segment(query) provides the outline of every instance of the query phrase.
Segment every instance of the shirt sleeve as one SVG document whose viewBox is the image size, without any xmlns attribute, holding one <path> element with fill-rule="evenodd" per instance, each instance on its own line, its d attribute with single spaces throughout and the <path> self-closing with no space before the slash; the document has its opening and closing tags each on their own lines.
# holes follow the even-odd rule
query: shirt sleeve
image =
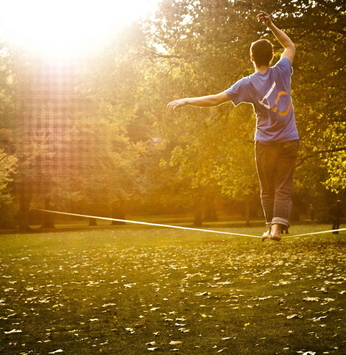
<svg viewBox="0 0 346 355">
<path fill-rule="evenodd" d="M 241 79 L 231 86 L 229 89 L 225 90 L 225 92 L 228 96 L 230 100 L 235 104 L 233 105 L 237 105 L 242 102 L 248 102 L 248 92 L 247 88 L 249 84 L 249 79 L 246 77 Z"/>
<path fill-rule="evenodd" d="M 291 75 L 293 71 L 291 63 L 289 59 L 285 57 L 282 57 L 275 65 L 275 67 L 281 71 L 287 73 L 285 74 Z"/>
</svg>

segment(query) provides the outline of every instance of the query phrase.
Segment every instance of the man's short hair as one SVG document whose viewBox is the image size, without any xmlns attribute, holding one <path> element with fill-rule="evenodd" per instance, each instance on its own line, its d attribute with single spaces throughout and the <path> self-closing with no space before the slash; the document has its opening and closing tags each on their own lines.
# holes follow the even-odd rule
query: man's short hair
<svg viewBox="0 0 346 355">
<path fill-rule="evenodd" d="M 272 61 L 273 53 L 273 46 L 271 42 L 265 39 L 261 39 L 252 43 L 250 49 L 250 54 L 253 55 L 255 63 L 257 67 L 264 66 L 269 66 L 271 59 Z"/>
</svg>

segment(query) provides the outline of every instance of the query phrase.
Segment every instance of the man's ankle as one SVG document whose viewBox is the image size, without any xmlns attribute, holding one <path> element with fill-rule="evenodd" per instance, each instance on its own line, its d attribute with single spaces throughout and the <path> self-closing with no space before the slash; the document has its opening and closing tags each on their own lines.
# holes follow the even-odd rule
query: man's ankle
<svg viewBox="0 0 346 355">
<path fill-rule="evenodd" d="M 271 227 L 271 235 L 274 236 L 280 236 L 282 231 L 282 225 L 280 224 L 273 224 Z"/>
</svg>

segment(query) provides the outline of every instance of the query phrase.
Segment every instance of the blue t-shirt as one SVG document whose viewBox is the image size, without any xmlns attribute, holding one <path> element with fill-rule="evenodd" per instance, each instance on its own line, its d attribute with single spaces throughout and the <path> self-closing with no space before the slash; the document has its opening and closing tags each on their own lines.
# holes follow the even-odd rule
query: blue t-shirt
<svg viewBox="0 0 346 355">
<path fill-rule="evenodd" d="M 229 88 L 225 92 L 233 103 L 237 105 L 242 102 L 250 103 L 253 105 L 257 120 L 255 139 L 260 142 L 270 144 L 299 139 L 295 121 L 294 111 L 291 98 L 290 87 L 292 69 L 291 64 L 288 58 L 282 57 L 275 66 L 269 67 L 265 75 L 257 72 L 249 76 L 242 78 Z"/>
</svg>

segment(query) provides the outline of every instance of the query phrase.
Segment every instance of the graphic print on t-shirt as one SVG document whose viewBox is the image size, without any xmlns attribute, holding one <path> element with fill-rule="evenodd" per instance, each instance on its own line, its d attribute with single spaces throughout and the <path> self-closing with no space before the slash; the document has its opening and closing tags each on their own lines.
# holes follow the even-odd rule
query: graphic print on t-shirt
<svg viewBox="0 0 346 355">
<path fill-rule="evenodd" d="M 259 102 L 263 106 L 268 109 L 272 109 L 272 111 L 277 112 L 280 116 L 284 116 L 287 115 L 290 110 L 291 106 L 291 100 L 290 100 L 287 92 L 285 91 L 279 91 L 273 103 L 273 106 L 270 105 L 269 98 L 270 96 L 273 92 L 276 87 L 276 83 L 274 80 L 274 82 L 269 90 L 265 95 Z M 288 103 L 287 101 L 288 98 Z"/>
</svg>

